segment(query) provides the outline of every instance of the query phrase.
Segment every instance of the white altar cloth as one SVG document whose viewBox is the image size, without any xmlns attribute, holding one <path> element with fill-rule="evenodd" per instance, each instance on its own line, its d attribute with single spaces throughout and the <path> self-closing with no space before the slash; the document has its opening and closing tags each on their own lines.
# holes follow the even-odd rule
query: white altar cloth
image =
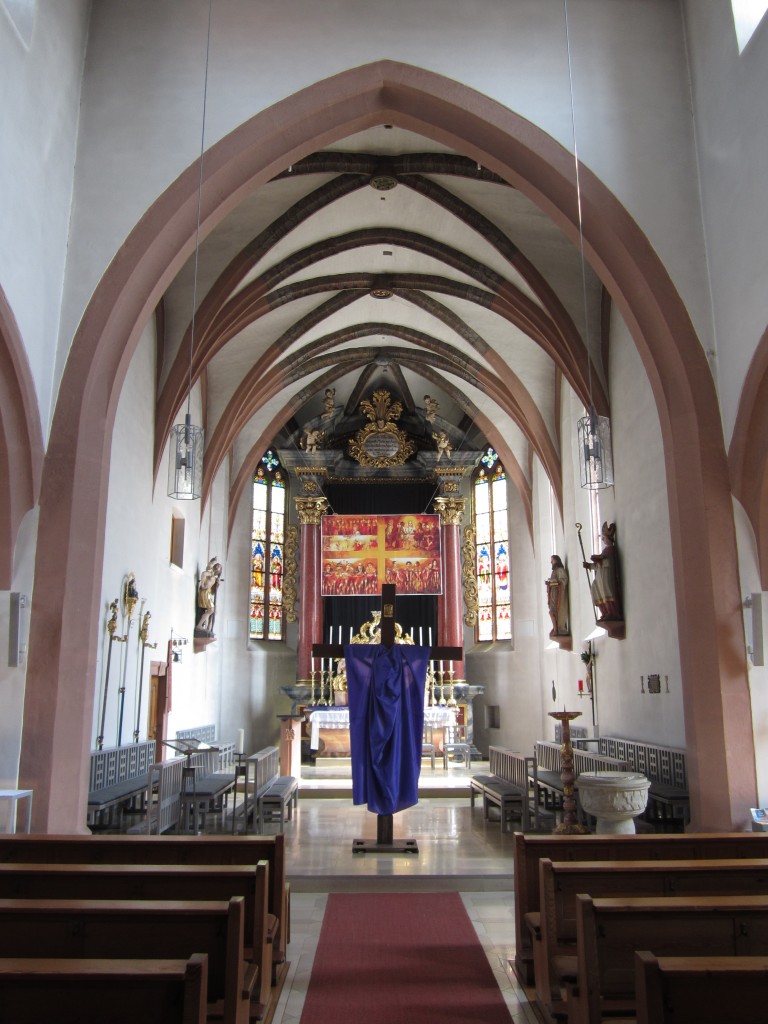
<svg viewBox="0 0 768 1024">
<path fill-rule="evenodd" d="M 324 708 L 315 710 L 310 713 L 310 748 L 314 750 L 319 748 L 319 733 L 321 729 L 349 729 L 349 708 L 340 708 L 328 709 Z M 456 709 L 446 707 L 430 707 L 425 709 L 425 726 L 436 728 L 442 728 L 456 724 Z"/>
</svg>

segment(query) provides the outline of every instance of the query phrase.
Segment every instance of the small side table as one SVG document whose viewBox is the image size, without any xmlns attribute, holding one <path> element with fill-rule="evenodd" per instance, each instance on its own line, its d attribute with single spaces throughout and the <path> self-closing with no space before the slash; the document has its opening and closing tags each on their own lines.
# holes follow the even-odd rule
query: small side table
<svg viewBox="0 0 768 1024">
<path fill-rule="evenodd" d="M 23 832 L 29 834 L 31 830 L 32 802 L 33 791 L 29 789 L 0 789 L 0 800 L 7 800 L 11 802 L 11 812 L 9 833 L 16 834 L 18 805 L 19 800 L 27 799 L 27 806 L 26 823 Z"/>
</svg>

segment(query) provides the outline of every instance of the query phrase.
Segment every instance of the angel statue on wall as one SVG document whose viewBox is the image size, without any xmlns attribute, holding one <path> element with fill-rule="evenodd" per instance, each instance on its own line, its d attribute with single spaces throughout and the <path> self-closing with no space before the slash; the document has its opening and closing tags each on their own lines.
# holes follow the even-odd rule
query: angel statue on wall
<svg viewBox="0 0 768 1024">
<path fill-rule="evenodd" d="M 311 453 L 319 451 L 322 442 L 325 436 L 325 432 L 319 429 L 311 429 L 306 431 L 302 442 L 302 446 L 306 452 Z"/>
<path fill-rule="evenodd" d="M 436 418 L 439 406 L 439 404 L 437 400 L 428 395 L 424 395 L 425 411 L 425 420 L 430 423 L 434 422 Z"/>
<path fill-rule="evenodd" d="M 334 415 L 335 409 L 335 388 L 329 388 L 325 390 L 324 405 L 324 414 L 325 418 L 330 418 Z"/>
<path fill-rule="evenodd" d="M 449 458 L 453 450 L 453 447 L 446 431 L 442 430 L 432 434 L 432 437 L 437 446 L 437 460 L 439 461 L 442 457 L 444 455 Z"/>
</svg>

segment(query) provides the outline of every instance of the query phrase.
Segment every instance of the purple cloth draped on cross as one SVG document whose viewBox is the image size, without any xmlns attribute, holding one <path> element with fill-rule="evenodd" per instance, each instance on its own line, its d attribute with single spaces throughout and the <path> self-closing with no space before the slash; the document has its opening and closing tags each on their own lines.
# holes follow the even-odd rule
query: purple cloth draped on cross
<svg viewBox="0 0 768 1024">
<path fill-rule="evenodd" d="M 425 684 L 430 652 L 428 647 L 398 645 L 388 648 L 381 645 L 346 645 L 344 650 L 347 678 L 354 805 L 367 804 L 370 811 L 379 814 L 391 814 L 418 803 L 418 782 L 421 764 Z"/>
</svg>

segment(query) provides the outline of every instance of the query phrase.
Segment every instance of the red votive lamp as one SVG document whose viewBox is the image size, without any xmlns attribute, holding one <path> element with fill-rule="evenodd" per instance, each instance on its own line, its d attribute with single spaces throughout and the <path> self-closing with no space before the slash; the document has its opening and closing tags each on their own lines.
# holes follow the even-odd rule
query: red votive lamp
<svg viewBox="0 0 768 1024">
<path fill-rule="evenodd" d="M 583 693 L 583 680 L 579 678 L 578 683 L 578 689 L 579 693 Z"/>
</svg>

